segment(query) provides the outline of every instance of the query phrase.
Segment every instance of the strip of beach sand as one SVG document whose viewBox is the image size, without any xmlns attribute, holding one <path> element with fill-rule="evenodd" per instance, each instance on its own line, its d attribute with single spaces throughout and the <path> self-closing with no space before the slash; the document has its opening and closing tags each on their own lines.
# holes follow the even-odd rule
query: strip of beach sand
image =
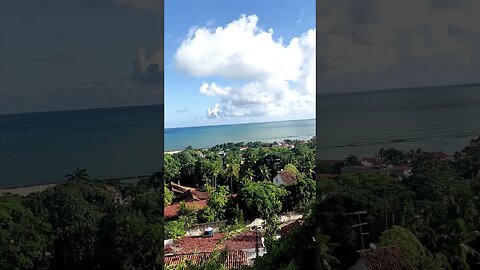
<svg viewBox="0 0 480 270">
<path fill-rule="evenodd" d="M 0 188 L 0 196 L 7 194 L 13 194 L 22 196 L 26 196 L 31 193 L 40 192 L 44 191 L 55 186 L 56 184 L 37 184 L 39 185 L 23 186 L 2 188 Z"/>
</svg>

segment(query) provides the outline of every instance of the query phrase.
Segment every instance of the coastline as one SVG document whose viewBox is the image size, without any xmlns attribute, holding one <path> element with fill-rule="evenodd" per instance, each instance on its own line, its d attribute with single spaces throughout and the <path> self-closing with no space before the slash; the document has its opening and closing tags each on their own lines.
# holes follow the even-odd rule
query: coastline
<svg viewBox="0 0 480 270">
<path fill-rule="evenodd" d="M 279 142 L 279 141 L 290 140 L 296 140 L 307 141 L 316 136 L 314 135 L 305 135 L 301 136 L 292 136 L 282 137 L 265 140 L 256 140 L 263 143 L 272 143 L 276 141 Z M 218 143 L 214 145 L 203 147 L 194 147 L 194 149 L 208 149 L 215 146 L 215 145 L 219 145 L 229 143 L 238 143 L 245 142 L 243 143 L 252 142 L 257 142 L 254 140 L 247 141 L 243 140 L 241 141 L 232 141 L 220 143 Z M 169 154 L 173 154 L 178 153 L 186 149 L 170 149 L 164 151 L 164 155 Z"/>
<path fill-rule="evenodd" d="M 17 186 L 4 187 L 0 187 L 0 196 L 2 196 L 8 194 L 8 193 L 21 196 L 26 196 L 32 193 L 41 192 L 53 187 L 59 184 L 60 183 L 49 183 L 45 184 L 37 184 Z"/>
</svg>

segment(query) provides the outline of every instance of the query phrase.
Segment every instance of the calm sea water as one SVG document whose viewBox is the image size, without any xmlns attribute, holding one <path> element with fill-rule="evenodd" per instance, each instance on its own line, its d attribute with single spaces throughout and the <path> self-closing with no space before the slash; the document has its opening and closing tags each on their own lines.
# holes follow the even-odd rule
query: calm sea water
<svg viewBox="0 0 480 270">
<path fill-rule="evenodd" d="M 317 116 L 320 132 L 317 136 L 321 142 L 317 145 L 318 155 L 325 159 L 342 159 L 349 154 L 354 154 L 361 157 L 366 156 L 371 156 L 380 148 L 393 147 L 404 150 L 421 148 L 425 150 L 433 151 L 441 150 L 451 153 L 462 150 L 468 143 L 471 138 L 480 134 L 480 85 L 465 85 L 463 86 L 451 86 L 370 92 L 351 94 L 319 96 L 317 103 Z"/>
<path fill-rule="evenodd" d="M 161 145 L 161 135 L 163 123 L 162 106 L 144 106 L 138 107 L 84 110 L 6 115 L 0 115 L 0 186 L 19 184 L 29 184 L 63 180 L 65 175 L 77 167 L 86 168 L 91 176 L 115 176 L 134 175 L 151 173 L 159 170 Z"/>
<path fill-rule="evenodd" d="M 256 141 L 269 142 L 278 141 L 284 139 L 300 139 L 307 140 L 311 138 L 315 135 L 315 119 L 308 120 L 298 120 L 274 122 L 262 123 L 255 123 L 231 125 L 208 126 L 198 127 L 170 128 L 165 130 L 165 150 L 181 150 L 190 145 L 195 148 L 206 148 L 227 142 L 250 142 Z"/>
</svg>

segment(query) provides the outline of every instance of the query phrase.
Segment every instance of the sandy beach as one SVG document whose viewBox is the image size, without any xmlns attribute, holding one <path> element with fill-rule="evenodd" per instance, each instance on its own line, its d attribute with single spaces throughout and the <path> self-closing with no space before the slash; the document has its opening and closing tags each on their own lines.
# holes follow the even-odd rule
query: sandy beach
<svg viewBox="0 0 480 270">
<path fill-rule="evenodd" d="M 56 184 L 42 184 L 40 185 L 24 186 L 20 187 L 2 188 L 0 188 L 0 196 L 10 193 L 12 194 L 16 194 L 21 196 L 25 196 L 31 193 L 37 192 L 41 192 L 50 188 L 54 187 Z"/>
</svg>

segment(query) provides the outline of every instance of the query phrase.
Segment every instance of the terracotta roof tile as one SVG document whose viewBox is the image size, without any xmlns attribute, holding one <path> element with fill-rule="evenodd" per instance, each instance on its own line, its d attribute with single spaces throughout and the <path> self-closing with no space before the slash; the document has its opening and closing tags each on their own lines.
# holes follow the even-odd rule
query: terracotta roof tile
<svg viewBox="0 0 480 270">
<path fill-rule="evenodd" d="M 303 223 L 304 222 L 300 219 L 298 219 L 280 228 L 282 237 L 283 236 L 289 234 L 297 228 L 299 228 Z"/>
<path fill-rule="evenodd" d="M 358 252 L 360 257 L 365 264 L 368 270 L 383 270 L 387 269 L 392 270 L 413 270 L 413 267 L 403 253 L 401 249 L 397 246 L 391 246 L 375 249 L 364 250 Z"/>
<path fill-rule="evenodd" d="M 205 253 L 200 253 L 186 254 L 165 256 L 164 261 L 164 265 L 177 265 L 184 261 L 191 261 L 194 265 L 198 265 L 208 260 L 211 255 L 211 252 L 203 252 Z M 229 269 L 244 269 L 248 265 L 248 261 L 246 252 L 239 250 L 233 251 L 228 251 L 224 260 L 224 265 Z"/>
<path fill-rule="evenodd" d="M 206 252 L 212 252 L 216 248 L 222 249 L 225 248 L 228 250 L 233 250 L 254 249 L 256 241 L 255 233 L 251 231 L 246 231 L 235 236 L 225 241 L 221 244 L 219 244 L 221 240 L 224 235 L 223 233 L 216 233 L 210 237 L 203 237 L 199 236 L 195 237 L 185 237 L 174 241 L 172 247 L 175 254 L 186 254 Z"/>
<path fill-rule="evenodd" d="M 180 203 L 174 203 L 174 204 L 164 207 L 164 217 L 165 219 L 169 219 L 174 218 L 178 216 L 178 212 L 180 208 Z M 186 202 L 187 207 L 192 207 L 196 208 L 201 209 L 205 208 L 207 204 L 207 201 L 205 200 L 202 200 L 198 201 Z"/>
</svg>

